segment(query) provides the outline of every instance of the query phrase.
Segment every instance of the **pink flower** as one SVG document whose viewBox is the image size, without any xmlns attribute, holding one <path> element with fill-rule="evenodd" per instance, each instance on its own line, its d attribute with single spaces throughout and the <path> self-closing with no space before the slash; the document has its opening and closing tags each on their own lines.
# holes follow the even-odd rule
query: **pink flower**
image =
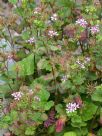
<svg viewBox="0 0 102 136">
<path fill-rule="evenodd" d="M 3 136 L 11 136 L 13 135 L 9 132 L 6 132 L 6 134 L 5 132 Z"/>
<path fill-rule="evenodd" d="M 93 25 L 90 29 L 92 34 L 95 34 L 100 32 L 100 30 L 98 25 L 94 26 Z"/>
<path fill-rule="evenodd" d="M 31 44 L 35 43 L 35 39 L 36 38 L 32 37 L 28 40 L 26 41 Z"/>
<path fill-rule="evenodd" d="M 50 30 L 49 29 L 48 35 L 51 37 L 58 36 L 58 33 L 56 31 Z"/>
<path fill-rule="evenodd" d="M 67 75 L 64 75 L 61 79 L 62 82 L 64 82 L 68 79 Z"/>
<path fill-rule="evenodd" d="M 91 57 L 86 57 L 84 63 L 89 63 L 91 59 L 89 58 Z"/>
<path fill-rule="evenodd" d="M 63 118 L 59 118 L 56 122 L 56 132 L 61 132 L 62 131 L 65 124 L 66 118 L 67 117 L 61 117 Z"/>
<path fill-rule="evenodd" d="M 57 45 L 57 46 L 60 50 L 62 48 L 61 45 Z"/>
<path fill-rule="evenodd" d="M 20 100 L 21 96 L 22 98 L 23 93 L 21 92 L 16 92 L 12 94 L 11 94 L 14 98 L 16 100 Z"/>
<path fill-rule="evenodd" d="M 80 66 L 80 68 L 84 69 L 85 67 L 84 63 L 81 63 L 79 59 L 75 62 Z"/>
<path fill-rule="evenodd" d="M 38 96 L 34 96 L 34 100 L 37 101 L 41 101 L 39 97 Z"/>
<path fill-rule="evenodd" d="M 7 56 L 8 61 L 9 60 L 12 60 L 13 59 L 13 55 L 11 54 Z"/>
<path fill-rule="evenodd" d="M 79 107 L 79 104 L 78 104 L 74 102 L 75 103 L 70 103 L 66 105 L 66 112 L 69 113 L 75 112 Z"/>
<path fill-rule="evenodd" d="M 76 22 L 76 24 L 77 24 L 85 28 L 88 24 L 87 21 L 85 21 L 82 17 L 80 20 L 79 18 Z"/>
</svg>

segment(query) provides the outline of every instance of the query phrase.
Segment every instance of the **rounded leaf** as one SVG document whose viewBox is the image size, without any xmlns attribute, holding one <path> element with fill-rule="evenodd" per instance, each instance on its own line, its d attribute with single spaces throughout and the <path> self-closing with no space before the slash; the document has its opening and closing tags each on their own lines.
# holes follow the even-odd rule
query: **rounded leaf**
<svg viewBox="0 0 102 136">
<path fill-rule="evenodd" d="M 93 101 L 100 102 L 102 102 L 102 90 L 96 90 L 92 95 L 91 97 Z"/>
<path fill-rule="evenodd" d="M 64 133 L 64 136 L 77 136 L 75 132 L 70 132 L 72 131 Z"/>
</svg>

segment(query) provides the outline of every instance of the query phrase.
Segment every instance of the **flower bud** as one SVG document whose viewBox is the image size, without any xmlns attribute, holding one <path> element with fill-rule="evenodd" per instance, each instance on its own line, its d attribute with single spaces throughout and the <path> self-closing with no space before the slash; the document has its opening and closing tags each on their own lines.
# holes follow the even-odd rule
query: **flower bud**
<svg viewBox="0 0 102 136">
<path fill-rule="evenodd" d="M 56 122 L 56 132 L 61 132 L 62 131 L 65 124 L 66 118 L 67 117 L 63 116 L 59 118 Z"/>
</svg>

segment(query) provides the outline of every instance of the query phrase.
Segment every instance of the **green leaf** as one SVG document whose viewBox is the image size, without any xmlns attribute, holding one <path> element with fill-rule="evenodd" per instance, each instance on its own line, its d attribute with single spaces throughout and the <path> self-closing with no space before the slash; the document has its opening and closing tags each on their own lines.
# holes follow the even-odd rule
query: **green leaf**
<svg viewBox="0 0 102 136">
<path fill-rule="evenodd" d="M 19 7 L 15 9 L 16 14 L 18 14 L 20 16 L 24 16 L 24 12 L 22 8 L 20 7 Z M 23 26 L 24 26 L 24 25 L 23 24 Z"/>
<path fill-rule="evenodd" d="M 93 101 L 100 102 L 102 102 L 102 85 L 96 87 L 96 91 L 94 91 L 91 97 Z"/>
<path fill-rule="evenodd" d="M 62 104 L 59 104 L 55 106 L 55 108 L 57 112 L 57 113 L 62 114 L 63 114 L 64 110 Z"/>
<path fill-rule="evenodd" d="M 56 51 L 60 49 L 59 48 L 55 46 L 51 45 L 50 48 L 52 51 Z"/>
<path fill-rule="evenodd" d="M 47 86 L 48 82 L 49 81 L 45 80 L 43 76 L 39 76 L 41 77 L 34 79 L 34 82 L 33 80 L 30 86 L 33 90 L 34 87 L 36 87 L 36 85 L 39 85 L 44 87 Z"/>
<path fill-rule="evenodd" d="M 25 33 L 25 30 L 22 34 L 22 38 L 25 40 L 29 39 L 29 35 L 31 34 L 27 31 Z"/>
<path fill-rule="evenodd" d="M 11 117 L 13 121 L 18 119 L 18 115 L 17 111 L 13 110 L 12 110 L 10 114 Z"/>
<path fill-rule="evenodd" d="M 41 120 L 41 114 L 42 113 L 36 112 L 32 115 L 31 114 L 31 118 L 32 120 L 37 122 Z"/>
<path fill-rule="evenodd" d="M 38 67 L 38 69 L 44 69 L 48 71 L 51 71 L 52 69 L 51 65 L 50 65 L 49 61 L 44 58 L 40 60 L 37 65 Z"/>
<path fill-rule="evenodd" d="M 73 132 L 70 131 L 70 132 L 63 133 L 65 134 L 62 136 L 77 136 L 75 132 L 71 131 Z"/>
<path fill-rule="evenodd" d="M 77 128 L 84 126 L 86 126 L 86 123 L 83 121 L 81 116 L 77 115 L 76 115 L 72 117 L 71 121 L 71 125 L 74 127 L 79 127 Z"/>
<path fill-rule="evenodd" d="M 99 34 L 96 36 L 97 40 L 101 42 L 102 40 L 102 35 L 100 34 Z"/>
<path fill-rule="evenodd" d="M 80 74 L 78 74 L 74 79 L 73 77 L 73 82 L 77 85 L 82 85 L 80 84 L 84 83 L 85 79 L 85 77 L 84 77 Z"/>
<path fill-rule="evenodd" d="M 90 79 L 92 81 L 97 79 L 98 78 L 96 73 L 94 72 L 88 72 L 87 76 L 89 81 Z"/>
<path fill-rule="evenodd" d="M 77 136 L 83 136 L 81 135 L 86 136 L 88 135 L 88 129 L 85 127 L 81 127 L 81 129 L 79 128 L 80 129 L 76 128 L 75 127 L 74 132 L 76 132 Z"/>
<path fill-rule="evenodd" d="M 44 22 L 40 20 L 36 20 L 35 18 L 34 23 L 37 27 L 42 28 L 44 27 Z"/>
<path fill-rule="evenodd" d="M 21 76 L 30 75 L 34 73 L 34 54 L 32 54 L 22 60 L 16 63 L 14 67 L 14 69 L 15 71 L 17 67 L 19 70 L 18 74 Z"/>
<path fill-rule="evenodd" d="M 64 87 L 68 89 L 72 88 L 73 85 L 71 81 L 69 80 L 68 80 L 64 83 L 62 82 L 63 87 Z"/>
<path fill-rule="evenodd" d="M 69 8 L 69 7 L 73 6 L 74 2 L 75 1 L 69 0 L 58 0 L 56 1 L 59 6 L 61 7 L 65 7 Z"/>
<path fill-rule="evenodd" d="M 85 105 L 83 109 L 82 110 L 82 117 L 83 121 L 87 121 L 93 118 L 94 115 L 97 109 L 97 106 L 91 102 L 85 102 L 84 105 Z"/>
<path fill-rule="evenodd" d="M 34 135 L 35 134 L 35 130 L 34 126 L 29 127 L 31 126 L 28 127 L 26 128 L 25 135 L 29 135 L 27 136 Z"/>
<path fill-rule="evenodd" d="M 41 115 L 41 120 L 46 121 L 48 118 L 47 114 L 43 113 Z"/>
<path fill-rule="evenodd" d="M 52 101 L 48 101 L 50 102 L 47 102 L 44 108 L 45 110 L 49 110 L 54 104 L 54 102 Z"/>
<path fill-rule="evenodd" d="M 93 101 L 102 102 L 102 91 L 100 90 L 96 90 L 92 95 L 91 97 Z"/>
<path fill-rule="evenodd" d="M 3 122 L 8 124 L 11 123 L 11 117 L 8 115 L 6 115 L 5 117 L 4 115 Z"/>
<path fill-rule="evenodd" d="M 62 18 L 66 19 L 63 17 L 66 17 L 70 16 L 71 12 L 71 9 L 70 8 L 64 7 L 63 9 L 59 10 L 59 14 Z"/>
<path fill-rule="evenodd" d="M 6 96 L 4 97 L 8 96 L 7 97 L 10 95 L 10 91 L 13 90 L 15 90 L 19 88 L 18 84 L 14 84 L 14 83 L 9 81 L 9 82 L 6 83 L 2 85 L 0 85 L 0 96 Z"/>
<path fill-rule="evenodd" d="M 71 118 L 72 118 L 77 115 L 77 111 L 73 111 L 75 112 L 70 112 L 68 113 L 67 111 L 67 116 Z"/>
<path fill-rule="evenodd" d="M 47 90 L 43 88 L 43 89 L 40 90 L 37 95 L 38 95 L 42 102 L 43 101 L 47 101 L 50 96 L 50 94 Z"/>
<path fill-rule="evenodd" d="M 100 129 L 99 130 L 97 134 L 97 136 L 102 136 L 102 128 Z"/>
<path fill-rule="evenodd" d="M 15 4 L 16 4 L 18 0 L 9 0 L 10 3 Z"/>
<path fill-rule="evenodd" d="M 53 125 L 48 128 L 48 132 L 49 134 L 54 133 L 55 129 L 55 125 Z"/>
<path fill-rule="evenodd" d="M 3 84 L 5 85 L 0 85 L 0 93 L 3 93 L 4 95 L 9 92 L 11 91 L 11 89 L 9 85 L 7 84 Z"/>
</svg>

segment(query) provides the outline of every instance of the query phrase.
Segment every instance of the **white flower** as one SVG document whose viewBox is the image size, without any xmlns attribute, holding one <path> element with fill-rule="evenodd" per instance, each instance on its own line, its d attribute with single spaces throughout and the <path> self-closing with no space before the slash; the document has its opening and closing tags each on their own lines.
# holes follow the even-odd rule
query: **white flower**
<svg viewBox="0 0 102 136">
<path fill-rule="evenodd" d="M 92 34 L 95 34 L 100 32 L 99 25 L 95 25 L 97 26 L 92 26 L 90 29 Z"/>
<path fill-rule="evenodd" d="M 64 75 L 61 79 L 62 82 L 64 82 L 68 79 L 66 75 Z"/>
<path fill-rule="evenodd" d="M 35 43 L 35 39 L 36 38 L 32 37 L 28 40 L 26 41 L 31 44 L 34 43 Z"/>
<path fill-rule="evenodd" d="M 66 105 L 66 112 L 69 113 L 74 112 L 79 108 L 79 104 L 74 103 L 70 103 Z"/>
<path fill-rule="evenodd" d="M 39 8 L 38 6 L 37 8 L 35 8 L 33 13 L 36 14 L 40 14 L 41 10 L 40 6 Z"/>
<path fill-rule="evenodd" d="M 87 25 L 88 24 L 87 21 L 86 21 L 83 19 L 79 19 L 76 21 L 76 25 L 77 24 L 85 28 Z"/>
<path fill-rule="evenodd" d="M 49 37 L 58 36 L 58 33 L 56 31 L 50 30 L 49 29 L 48 35 L 51 36 Z"/>
<path fill-rule="evenodd" d="M 21 92 L 16 92 L 12 94 L 11 94 L 14 98 L 16 100 L 20 100 L 21 96 L 22 98 L 23 93 Z"/>
<path fill-rule="evenodd" d="M 85 67 L 83 63 L 79 65 L 81 66 L 80 67 L 83 69 L 85 69 Z"/>
<path fill-rule="evenodd" d="M 29 91 L 30 96 L 31 95 L 33 94 L 33 90 L 31 88 Z"/>
<path fill-rule="evenodd" d="M 79 59 L 75 62 L 80 66 L 80 68 L 84 69 L 85 67 L 84 63 L 81 63 Z"/>
<path fill-rule="evenodd" d="M 52 22 L 53 21 L 56 21 L 58 18 L 57 14 L 55 12 L 51 17 Z"/>
<path fill-rule="evenodd" d="M 34 100 L 36 101 L 40 101 L 40 98 L 38 96 L 34 96 Z"/>
<path fill-rule="evenodd" d="M 84 63 L 86 63 L 90 62 L 91 58 L 90 60 L 90 57 L 86 57 Z"/>
</svg>

